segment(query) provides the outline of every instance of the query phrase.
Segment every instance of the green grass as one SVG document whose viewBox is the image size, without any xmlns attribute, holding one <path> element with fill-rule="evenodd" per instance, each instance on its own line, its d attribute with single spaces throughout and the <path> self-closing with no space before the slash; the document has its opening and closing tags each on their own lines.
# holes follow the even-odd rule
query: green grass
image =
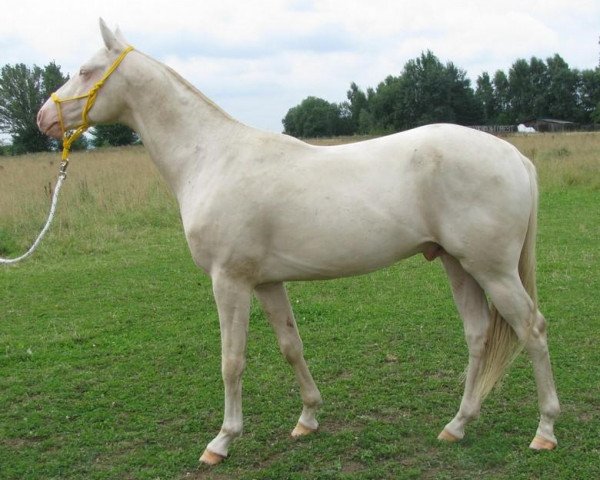
<svg viewBox="0 0 600 480">
<path fill-rule="evenodd" d="M 244 377 L 245 434 L 230 448 L 230 458 L 216 468 L 199 467 L 198 458 L 208 441 L 218 432 L 223 415 L 218 322 L 209 280 L 193 266 L 172 200 L 152 192 L 147 206 L 110 212 L 79 202 L 82 213 L 63 216 L 33 259 L 16 267 L 0 268 L 0 479 L 385 479 L 408 478 L 455 479 L 600 478 L 600 417 L 599 280 L 600 195 L 593 185 L 542 187 L 538 249 L 538 280 L 541 309 L 549 321 L 550 349 L 563 411 L 555 429 L 560 445 L 555 452 L 534 453 L 527 448 L 537 426 L 536 394 L 530 362 L 522 355 L 511 369 L 501 388 L 492 393 L 462 442 L 454 445 L 439 443 L 435 437 L 456 412 L 463 389 L 459 379 L 467 358 L 462 329 L 441 266 L 416 257 L 371 275 L 333 281 L 289 284 L 290 295 L 304 342 L 306 357 L 325 401 L 319 417 L 322 429 L 314 435 L 294 442 L 289 435 L 302 409 L 292 372 L 279 353 L 273 333 L 256 305 L 252 308 L 247 370 Z M 76 169 L 67 181 L 78 186 Z"/>
</svg>

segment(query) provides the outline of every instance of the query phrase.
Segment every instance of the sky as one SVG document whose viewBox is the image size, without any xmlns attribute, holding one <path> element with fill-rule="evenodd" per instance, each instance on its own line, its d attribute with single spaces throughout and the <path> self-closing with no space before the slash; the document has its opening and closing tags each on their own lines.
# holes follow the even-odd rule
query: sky
<svg viewBox="0 0 600 480">
<path fill-rule="evenodd" d="M 129 42 L 138 49 L 172 67 L 235 118 L 251 126 L 277 132 L 282 130 L 281 121 L 289 109 L 311 95 L 333 102 L 343 102 L 350 83 L 354 81 L 362 88 L 374 87 L 389 75 L 399 75 L 405 63 L 429 49 L 444 63 L 450 61 L 465 71 L 473 82 L 484 71 L 508 70 L 516 59 L 536 57 L 545 59 L 558 52 L 572 68 L 594 68 L 599 64 L 600 0 L 365 0 L 169 0 L 93 0 L 61 2 L 42 0 L 3 0 L 0 21 L 0 65 L 19 63 L 44 65 L 53 60 L 67 73 L 72 73 L 102 46 L 98 23 L 101 16 L 112 29 L 118 25 Z"/>
</svg>

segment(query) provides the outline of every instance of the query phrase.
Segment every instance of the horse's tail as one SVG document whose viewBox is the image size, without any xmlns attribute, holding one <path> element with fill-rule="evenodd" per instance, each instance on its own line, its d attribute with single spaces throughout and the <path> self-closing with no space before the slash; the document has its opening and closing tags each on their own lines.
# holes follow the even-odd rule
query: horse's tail
<svg viewBox="0 0 600 480">
<path fill-rule="evenodd" d="M 482 398 L 485 398 L 523 348 L 523 343 L 519 341 L 515 332 L 512 328 L 503 318 L 494 305 L 490 303 L 490 312 L 491 322 L 488 331 L 484 351 L 482 355 L 482 363 L 476 381 L 476 390 Z M 529 160 L 524 157 L 523 161 L 528 172 L 530 181 L 532 203 L 530 213 L 528 226 L 518 265 L 518 270 L 522 284 L 534 303 L 534 313 L 537 309 L 536 266 L 535 248 L 537 229 L 538 193 L 537 174 L 535 168 Z"/>
</svg>

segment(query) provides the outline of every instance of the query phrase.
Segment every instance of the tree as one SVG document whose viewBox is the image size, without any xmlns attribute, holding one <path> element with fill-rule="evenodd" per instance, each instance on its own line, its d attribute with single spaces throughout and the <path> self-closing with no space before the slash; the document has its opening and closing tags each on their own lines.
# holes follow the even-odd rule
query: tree
<svg viewBox="0 0 600 480">
<path fill-rule="evenodd" d="M 465 72 L 450 62 L 444 66 L 440 61 L 430 50 L 417 58 L 408 62 L 405 66 L 401 77 L 401 99 L 399 105 L 401 110 L 398 114 L 403 120 L 396 125 L 397 129 L 404 129 L 436 122 L 451 122 L 465 125 L 479 123 L 482 116 L 480 105 L 477 101 Z"/>
<path fill-rule="evenodd" d="M 481 106 L 482 112 L 483 123 L 487 125 L 494 123 L 498 115 L 499 111 L 491 78 L 487 72 L 483 72 L 477 79 L 476 84 L 477 82 L 475 96 Z"/>
<path fill-rule="evenodd" d="M 533 56 L 529 62 L 524 59 L 519 59 L 513 63 L 508 75 L 506 115 L 507 123 L 521 122 L 530 118 L 548 117 L 571 120 L 579 120 L 586 115 L 581 109 L 580 103 L 581 87 L 581 74 L 576 70 L 572 70 L 566 62 L 556 53 L 553 57 L 549 57 L 546 62 Z M 500 91 L 499 84 L 494 87 Z M 507 86 L 503 84 L 502 89 Z"/>
<path fill-rule="evenodd" d="M 368 102 L 366 94 L 361 90 L 355 82 L 351 82 L 350 88 L 347 92 L 347 96 L 349 103 L 350 118 L 353 131 L 360 131 L 360 122 L 361 112 L 368 110 Z"/>
<path fill-rule="evenodd" d="M 109 124 L 105 125 L 96 125 L 92 131 L 93 138 L 92 141 L 92 145 L 97 148 L 107 146 L 120 146 L 134 144 L 138 139 L 137 134 L 127 126 L 119 124 Z"/>
<path fill-rule="evenodd" d="M 585 70 L 580 72 L 577 97 L 578 99 L 578 109 L 582 117 L 580 121 L 584 123 L 600 123 L 600 66 L 593 70 Z"/>
<path fill-rule="evenodd" d="M 48 96 L 67 80 L 60 72 L 60 68 L 52 61 L 43 68 L 36 66 L 29 68 L 25 64 L 5 65 L 0 72 L 0 131 L 12 135 L 13 151 L 19 153 L 42 151 L 56 148 L 57 142 L 44 135 L 38 130 L 36 122 L 37 113 Z"/>
<path fill-rule="evenodd" d="M 430 50 L 406 63 L 400 76 L 389 75 L 374 88 L 367 88 L 366 93 L 353 82 L 347 92 L 348 102 L 343 104 L 320 104 L 321 112 L 315 128 L 319 130 L 338 131 L 340 124 L 353 133 L 369 133 L 374 134 L 389 133 L 435 122 L 448 122 L 466 125 L 473 125 L 481 123 L 507 125 L 525 121 L 532 118 L 549 117 L 586 123 L 600 121 L 600 67 L 582 72 L 573 69 L 557 54 L 545 61 L 534 57 L 529 60 L 517 59 L 507 73 L 498 69 L 492 79 L 486 71 L 478 78 L 475 92 L 465 72 L 450 62 L 443 64 Z M 299 128 L 305 137 L 312 118 L 299 106 L 289 110 L 285 120 L 287 133 Z M 326 127 L 327 110 L 332 119 L 338 117 L 338 127 Z M 318 106 L 314 103 L 311 108 L 315 112 Z"/>
<path fill-rule="evenodd" d="M 534 96 L 536 92 L 532 85 L 531 78 L 531 72 L 529 62 L 524 59 L 519 59 L 513 63 L 509 71 L 508 79 L 509 93 L 511 101 L 511 115 L 514 122 L 522 122 L 534 116 Z"/>
<path fill-rule="evenodd" d="M 305 99 L 298 105 L 288 110 L 288 111 L 282 122 L 284 126 L 284 133 L 294 136 L 308 138 L 341 135 L 351 133 L 351 115 L 349 106 L 332 103 L 320 98 L 310 96 Z"/>
<path fill-rule="evenodd" d="M 434 122 L 450 122 L 468 125 L 481 122 L 483 118 L 482 102 L 476 97 L 465 72 L 450 62 L 444 65 L 430 50 L 420 56 L 406 63 L 400 76 L 388 76 L 384 81 L 379 83 L 376 89 L 367 89 L 366 96 L 353 82 L 347 94 L 350 104 L 355 131 L 361 133 L 386 133 L 403 130 Z"/>
<path fill-rule="evenodd" d="M 61 72 L 60 67 L 53 61 L 46 65 L 42 71 L 42 76 L 43 80 L 42 85 L 42 101 L 50 97 L 53 92 L 54 92 L 68 80 L 68 74 L 65 78 Z"/>
<path fill-rule="evenodd" d="M 546 111 L 544 114 L 553 118 L 569 120 L 576 120 L 578 116 L 577 94 L 579 79 L 579 73 L 575 70 L 571 70 L 569 66 L 560 55 L 556 54 L 554 56 L 547 59 L 547 82 L 545 86 Z"/>
<path fill-rule="evenodd" d="M 362 121 L 370 119 L 372 127 L 370 133 L 389 133 L 401 129 L 404 122 L 403 112 L 401 103 L 402 95 L 402 86 L 401 77 L 389 75 L 383 82 L 380 82 L 375 90 L 370 90 L 369 100 L 370 114 L 370 118 L 363 114 Z"/>
<path fill-rule="evenodd" d="M 593 123 L 598 124 L 600 124 L 600 102 L 597 103 L 595 110 L 591 113 L 590 117 Z"/>
<path fill-rule="evenodd" d="M 499 70 L 495 73 L 493 81 L 495 102 L 497 109 L 497 115 L 495 121 L 491 123 L 494 123 L 503 125 L 515 123 L 512 117 L 511 106 L 512 108 L 508 78 L 502 70 Z"/>
</svg>

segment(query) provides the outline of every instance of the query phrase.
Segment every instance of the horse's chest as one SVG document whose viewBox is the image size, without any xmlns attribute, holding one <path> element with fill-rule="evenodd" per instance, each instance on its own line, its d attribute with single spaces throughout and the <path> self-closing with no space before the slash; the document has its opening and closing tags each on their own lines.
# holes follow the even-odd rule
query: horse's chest
<svg viewBox="0 0 600 480">
<path fill-rule="evenodd" d="M 219 203 L 208 201 L 195 208 L 193 212 L 182 212 L 182 220 L 187 241 L 193 258 L 196 264 L 205 271 L 209 272 L 217 265 L 222 266 L 230 262 L 255 256 L 253 245 L 257 243 L 256 236 L 252 232 L 252 216 L 242 208 L 235 209 Z"/>
</svg>

